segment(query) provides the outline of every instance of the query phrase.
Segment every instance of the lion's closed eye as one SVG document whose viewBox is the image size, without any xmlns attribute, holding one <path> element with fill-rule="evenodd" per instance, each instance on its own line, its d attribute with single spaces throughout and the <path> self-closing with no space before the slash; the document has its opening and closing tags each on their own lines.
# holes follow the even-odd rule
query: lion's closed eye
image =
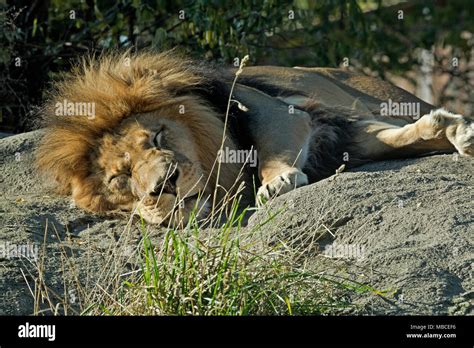
<svg viewBox="0 0 474 348">
<path fill-rule="evenodd" d="M 155 147 L 159 148 L 163 147 L 163 128 L 157 132 L 154 136 L 153 139 L 153 143 Z"/>
</svg>

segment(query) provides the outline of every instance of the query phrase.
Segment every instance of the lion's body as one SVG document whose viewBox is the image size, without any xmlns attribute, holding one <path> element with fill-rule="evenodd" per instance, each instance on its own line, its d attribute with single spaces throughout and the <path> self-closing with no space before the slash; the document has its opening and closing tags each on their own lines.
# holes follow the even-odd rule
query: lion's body
<svg viewBox="0 0 474 348">
<path fill-rule="evenodd" d="M 114 55 L 90 62 L 77 69 L 69 79 L 59 84 L 44 112 L 50 130 L 38 152 L 38 165 L 54 175 L 62 191 L 70 191 L 79 205 L 92 211 L 130 210 L 139 207 L 147 221 L 159 223 L 183 219 L 187 221 L 197 197 L 212 197 L 199 206 L 205 213 L 212 201 L 235 188 L 241 167 L 247 180 L 253 169 L 241 162 L 216 160 L 219 151 L 256 150 L 258 159 L 259 195 L 267 198 L 331 175 L 343 164 L 349 167 L 371 160 L 412 156 L 433 152 L 458 151 L 465 155 L 472 155 L 474 144 L 474 126 L 463 117 L 440 110 L 428 114 L 435 108 L 403 90 L 381 80 L 338 69 L 261 67 L 244 68 L 234 88 L 228 117 L 226 118 L 227 105 L 233 80 L 232 72 L 204 68 L 170 54 L 157 55 L 149 53 L 132 56 L 127 67 L 127 55 Z M 79 115 L 53 115 L 53 105 L 62 100 L 95 103 L 96 114 L 92 120 Z M 382 114 L 381 109 L 385 104 L 414 106 L 410 113 Z M 173 176 L 172 186 L 164 183 Z M 221 142 L 226 125 L 226 140 Z M 224 189 L 213 190 L 217 183 Z"/>
</svg>

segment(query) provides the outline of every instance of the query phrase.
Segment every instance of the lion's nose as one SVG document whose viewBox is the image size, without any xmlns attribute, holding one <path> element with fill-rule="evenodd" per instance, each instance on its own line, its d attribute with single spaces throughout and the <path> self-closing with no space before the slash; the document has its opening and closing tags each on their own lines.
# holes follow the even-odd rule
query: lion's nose
<svg viewBox="0 0 474 348">
<path fill-rule="evenodd" d="M 171 176 L 165 179 L 165 180 L 158 183 L 157 184 L 154 189 L 151 193 L 151 195 L 159 195 L 163 193 L 166 193 L 176 195 L 176 184 L 179 176 L 179 172 L 177 168 Z"/>
</svg>

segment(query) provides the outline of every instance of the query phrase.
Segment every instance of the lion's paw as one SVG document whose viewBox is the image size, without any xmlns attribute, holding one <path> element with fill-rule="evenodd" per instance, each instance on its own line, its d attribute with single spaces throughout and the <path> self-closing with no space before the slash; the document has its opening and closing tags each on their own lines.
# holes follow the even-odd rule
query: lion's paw
<svg viewBox="0 0 474 348">
<path fill-rule="evenodd" d="M 454 114 L 443 109 L 439 109 L 432 111 L 429 115 L 424 116 L 431 126 L 424 130 L 429 130 L 427 139 L 439 138 L 445 134 L 446 137 L 461 155 L 466 156 L 474 156 L 474 120 L 458 114 Z"/>
<path fill-rule="evenodd" d="M 474 122 L 463 118 L 462 122 L 459 123 L 452 134 L 450 134 L 448 129 L 447 136 L 449 141 L 454 145 L 456 149 L 461 155 L 465 156 L 474 157 Z"/>
<path fill-rule="evenodd" d="M 279 175 L 275 177 L 270 181 L 266 183 L 264 182 L 258 190 L 257 195 L 257 204 L 262 205 L 266 201 L 274 197 L 281 195 L 290 191 L 298 187 L 303 186 L 308 184 L 308 179 L 306 174 L 296 168 L 292 168 L 283 172 Z"/>
<path fill-rule="evenodd" d="M 441 109 L 432 110 L 429 114 L 423 116 L 417 123 L 422 127 L 421 130 L 420 135 L 423 140 L 439 139 L 444 137 L 447 126 L 458 121 L 462 116 L 453 114 L 441 108 Z"/>
</svg>

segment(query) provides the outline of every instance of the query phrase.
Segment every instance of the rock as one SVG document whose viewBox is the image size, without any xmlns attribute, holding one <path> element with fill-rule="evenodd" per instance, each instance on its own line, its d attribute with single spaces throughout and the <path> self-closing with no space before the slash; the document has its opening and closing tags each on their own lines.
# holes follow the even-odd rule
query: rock
<svg viewBox="0 0 474 348">
<path fill-rule="evenodd" d="M 284 241 L 288 247 L 305 251 L 301 261 L 330 276 L 350 280 L 352 289 L 348 294 L 353 307 L 344 314 L 415 314 L 419 315 L 442 314 L 472 314 L 473 258 L 474 207 L 473 202 L 474 160 L 454 155 L 438 155 L 424 158 L 375 162 L 293 191 L 272 201 L 249 218 L 247 229 L 251 229 L 270 219 L 262 229 L 268 244 Z M 139 221 L 126 218 L 96 216 L 76 208 L 69 198 L 58 197 L 50 192 L 52 186 L 36 174 L 33 164 L 33 151 L 42 134 L 42 130 L 0 139 L 1 169 L 0 183 L 2 195 L 0 199 L 1 226 L 0 231 L 0 315 L 48 313 L 60 302 L 58 313 L 77 314 L 81 306 L 78 299 L 92 299 L 100 295 L 90 289 L 112 289 L 121 274 L 133 271 L 137 261 L 134 251 L 144 229 Z M 163 228 L 147 226 L 147 230 L 158 239 L 163 233 Z M 4 250 L 19 250 L 20 246 L 26 255 L 18 257 Z M 356 283 L 364 291 L 353 291 Z"/>
</svg>

